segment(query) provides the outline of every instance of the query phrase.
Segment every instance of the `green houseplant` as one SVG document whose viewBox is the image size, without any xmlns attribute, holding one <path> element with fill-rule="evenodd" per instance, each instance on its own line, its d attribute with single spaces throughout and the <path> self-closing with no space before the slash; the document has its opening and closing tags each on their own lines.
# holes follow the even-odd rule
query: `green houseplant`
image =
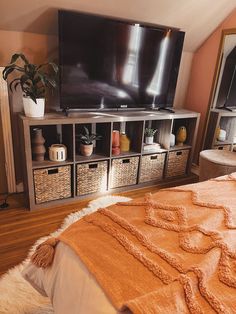
<svg viewBox="0 0 236 314">
<path fill-rule="evenodd" d="M 87 127 L 84 127 L 84 131 L 83 135 L 82 133 L 78 135 L 78 140 L 80 143 L 80 151 L 83 156 L 91 156 L 93 151 L 93 141 L 97 140 L 101 140 L 102 137 L 103 136 L 91 133 L 90 133 Z"/>
<path fill-rule="evenodd" d="M 57 83 L 56 78 L 57 78 L 58 68 L 56 64 L 52 62 L 45 63 L 37 65 L 30 63 L 23 53 L 17 53 L 12 55 L 10 63 L 4 68 L 3 73 L 3 79 L 7 80 L 10 74 L 16 74 L 10 82 L 9 86 L 11 91 L 15 90 L 16 91 L 19 86 L 23 93 L 23 103 L 24 107 L 25 115 L 31 117 L 42 117 L 44 114 L 45 101 L 45 97 L 46 89 L 49 88 L 55 89 L 57 87 Z"/>
<path fill-rule="evenodd" d="M 156 134 L 157 130 L 155 129 L 150 128 L 146 128 L 144 133 L 145 135 L 145 143 L 148 144 L 153 144 L 154 135 Z"/>
</svg>

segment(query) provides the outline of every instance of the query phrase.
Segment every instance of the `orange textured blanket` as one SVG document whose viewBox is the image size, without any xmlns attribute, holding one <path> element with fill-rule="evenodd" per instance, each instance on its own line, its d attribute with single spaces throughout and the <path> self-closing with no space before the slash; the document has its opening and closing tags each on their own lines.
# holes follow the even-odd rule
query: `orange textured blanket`
<svg viewBox="0 0 236 314">
<path fill-rule="evenodd" d="M 73 224 L 51 243 L 61 241 L 73 248 L 101 286 L 115 307 L 119 310 L 128 308 L 134 313 L 150 314 L 161 313 L 236 313 L 236 173 L 201 183 L 162 190 L 152 195 L 148 194 L 145 198 L 115 205 L 101 209 L 97 212 L 87 216 Z M 40 252 L 36 253 L 33 258 L 36 263 L 39 258 Z"/>
</svg>

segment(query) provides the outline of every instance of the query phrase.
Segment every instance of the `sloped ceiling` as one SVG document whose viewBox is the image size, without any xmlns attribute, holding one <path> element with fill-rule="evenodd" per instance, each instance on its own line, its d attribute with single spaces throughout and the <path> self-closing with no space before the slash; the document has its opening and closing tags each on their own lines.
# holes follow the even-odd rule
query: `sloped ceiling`
<svg viewBox="0 0 236 314">
<path fill-rule="evenodd" d="M 0 29 L 4 30 L 23 31 L 45 34 L 57 34 L 57 10 L 62 8 L 85 12 L 90 12 L 110 16 L 157 24 L 170 26 L 178 28 L 186 32 L 185 45 L 185 51 L 195 51 L 214 30 L 236 7 L 236 0 L 40 0 L 0 0 Z"/>
</svg>

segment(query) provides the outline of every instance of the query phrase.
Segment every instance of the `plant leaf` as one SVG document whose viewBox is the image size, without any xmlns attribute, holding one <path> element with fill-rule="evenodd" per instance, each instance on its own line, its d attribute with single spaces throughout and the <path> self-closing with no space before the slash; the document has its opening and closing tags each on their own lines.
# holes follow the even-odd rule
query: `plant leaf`
<svg viewBox="0 0 236 314">
<path fill-rule="evenodd" d="M 21 53 L 17 53 L 13 55 L 11 59 L 10 64 L 12 64 L 16 62 L 18 58 L 21 58 L 24 62 L 25 64 L 29 64 L 29 62 L 25 56 L 23 56 L 25 55 Z"/>
<path fill-rule="evenodd" d="M 88 128 L 84 126 L 85 134 L 89 136 L 89 132 Z"/>
<path fill-rule="evenodd" d="M 13 90 L 12 89 L 14 83 L 14 88 L 16 91 L 16 86 L 20 84 L 16 84 L 16 82 L 20 83 L 20 78 L 17 78 L 12 81 L 11 82 L 9 85 L 11 92 L 13 92 Z"/>
</svg>

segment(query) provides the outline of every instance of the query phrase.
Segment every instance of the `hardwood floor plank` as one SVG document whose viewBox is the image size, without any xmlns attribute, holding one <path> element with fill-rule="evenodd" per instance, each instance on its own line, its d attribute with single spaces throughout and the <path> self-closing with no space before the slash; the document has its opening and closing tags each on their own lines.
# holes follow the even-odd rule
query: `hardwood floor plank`
<svg viewBox="0 0 236 314">
<path fill-rule="evenodd" d="M 88 204 L 91 199 L 84 200 L 71 204 L 32 211 L 27 210 L 24 206 L 24 200 L 23 195 L 14 195 L 9 197 L 8 200 L 11 208 L 0 211 L 0 275 L 7 271 L 10 268 L 16 265 L 25 259 L 30 248 L 38 238 L 49 234 L 59 228 L 65 217 L 71 213 L 80 210 L 88 205 Z M 124 196 L 132 198 L 142 197 L 147 193 L 156 193 L 160 188 L 160 186 L 153 186 L 145 188 L 126 192 L 118 194 Z M 196 182 L 198 177 L 194 176 L 179 182 L 182 184 L 187 183 L 185 184 Z"/>
</svg>

